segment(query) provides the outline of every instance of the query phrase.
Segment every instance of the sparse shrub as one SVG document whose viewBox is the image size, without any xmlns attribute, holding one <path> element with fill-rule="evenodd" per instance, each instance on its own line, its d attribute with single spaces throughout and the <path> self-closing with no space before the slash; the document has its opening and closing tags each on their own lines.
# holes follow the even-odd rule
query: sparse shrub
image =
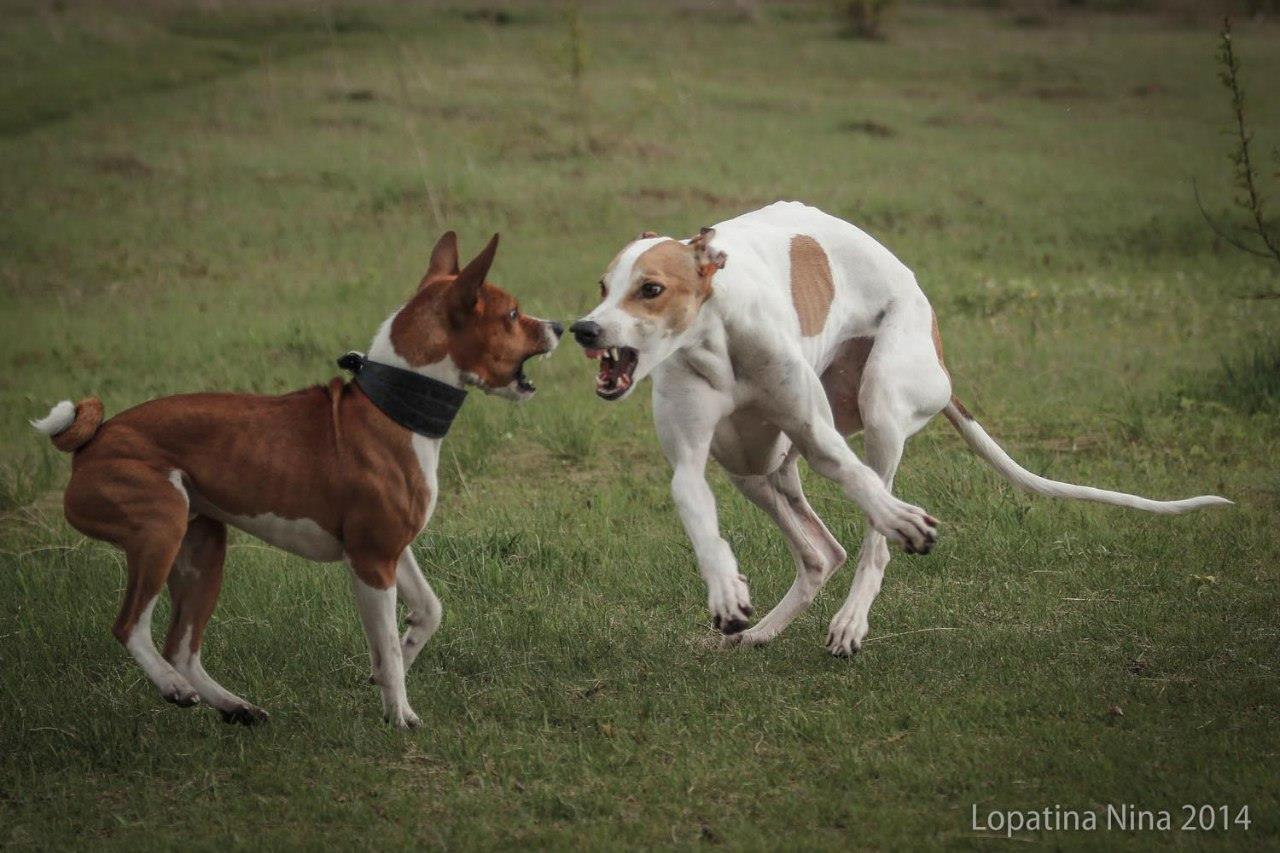
<svg viewBox="0 0 1280 853">
<path fill-rule="evenodd" d="M 585 82 L 585 76 L 588 60 L 587 39 L 584 31 L 579 0 L 567 0 L 565 9 L 566 39 L 565 49 L 567 69 L 571 84 L 569 112 L 575 134 L 574 147 L 579 154 L 588 151 L 591 145 L 591 134 L 588 124 L 590 111 L 589 96 Z"/>
<path fill-rule="evenodd" d="M 1214 398 L 1247 414 L 1280 409 L 1280 341 L 1270 341 L 1259 345 L 1244 357 L 1223 361 L 1214 389 Z"/>
<path fill-rule="evenodd" d="M 1218 61 L 1220 66 L 1219 77 L 1231 96 L 1233 146 L 1229 156 L 1233 165 L 1234 182 L 1237 192 L 1233 202 L 1245 213 L 1246 222 L 1235 227 L 1220 225 L 1206 212 L 1196 189 L 1196 200 L 1206 221 L 1223 240 L 1241 251 L 1280 262 L 1280 225 L 1269 218 L 1251 146 L 1254 134 L 1248 128 L 1245 97 L 1240 77 L 1240 64 L 1233 45 L 1230 18 L 1224 18 L 1219 37 Z M 1273 159 L 1280 165 L 1280 145 L 1271 151 Z"/>
<path fill-rule="evenodd" d="M 866 39 L 883 39 L 883 21 L 886 14 L 895 4 L 896 0 L 837 0 L 837 10 L 844 24 L 844 34 L 851 37 Z"/>
<path fill-rule="evenodd" d="M 575 0 L 569 0 L 566 5 L 567 45 L 566 49 L 568 70 L 571 79 L 575 85 L 580 85 L 586 70 L 587 60 L 587 48 L 585 35 L 583 29 L 579 3 Z"/>
</svg>

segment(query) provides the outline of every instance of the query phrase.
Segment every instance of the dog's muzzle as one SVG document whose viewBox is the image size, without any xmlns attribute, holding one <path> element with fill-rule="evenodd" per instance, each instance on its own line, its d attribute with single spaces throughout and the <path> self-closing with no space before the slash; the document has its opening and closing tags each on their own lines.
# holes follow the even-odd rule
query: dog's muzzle
<svg viewBox="0 0 1280 853">
<path fill-rule="evenodd" d="M 591 348 L 597 346 L 602 330 L 600 325 L 594 321 L 580 320 L 570 326 L 569 330 L 574 336 L 579 345 L 585 348 Z"/>
</svg>

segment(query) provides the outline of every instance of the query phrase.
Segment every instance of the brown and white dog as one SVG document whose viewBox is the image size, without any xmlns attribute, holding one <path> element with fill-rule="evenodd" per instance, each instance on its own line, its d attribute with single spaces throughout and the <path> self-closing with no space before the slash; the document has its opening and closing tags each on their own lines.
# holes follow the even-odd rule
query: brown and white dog
<svg viewBox="0 0 1280 853">
<path fill-rule="evenodd" d="M 218 709 L 227 721 L 248 724 L 267 719 L 264 711 L 223 688 L 206 673 L 199 658 L 203 631 L 214 609 L 222 581 L 228 524 L 288 551 L 316 561 L 345 561 L 350 569 L 359 614 L 370 648 L 374 681 L 381 687 L 384 717 L 400 728 L 420 723 L 405 697 L 404 672 L 441 622 L 442 608 L 416 563 L 410 547 L 431 516 L 436 500 L 440 439 L 413 432 L 383 412 L 356 383 L 334 378 L 328 383 L 281 396 L 211 393 L 173 396 L 147 402 L 103 422 L 103 406 L 97 398 L 60 403 L 34 426 L 75 457 L 64 499 L 67 521 L 86 535 L 112 543 L 126 553 L 128 578 L 123 603 L 113 630 L 167 700 L 186 707 L 202 700 Z M 460 390 L 468 385 L 517 400 L 534 394 L 522 368 L 526 359 L 552 351 L 562 331 L 558 323 L 523 315 L 513 297 L 485 280 L 497 249 L 497 236 L 461 271 L 454 232 L 441 237 L 415 295 L 380 327 L 370 348 L 367 361 L 409 371 Z M 153 643 L 150 620 L 157 594 L 167 582 L 172 600 L 172 617 L 162 657 Z M 402 640 L 395 625 L 397 588 L 411 610 Z"/>
<path fill-rule="evenodd" d="M 890 493 L 906 441 L 941 411 L 975 452 L 1015 485 L 1034 494 L 1104 503 L 1169 515 L 1231 503 L 1215 495 L 1165 501 L 1039 478 L 1013 461 L 953 396 L 936 317 L 912 272 L 878 242 L 851 224 L 797 202 L 780 202 L 716 225 L 685 241 L 645 232 L 618 252 L 600 280 L 601 304 L 570 328 L 589 357 L 601 361 L 595 391 L 604 400 L 623 400 L 647 376 L 653 376 L 653 413 L 660 443 L 673 469 L 672 495 L 708 589 L 708 606 L 727 646 L 767 644 L 807 607 L 848 556 L 803 494 L 797 463 L 801 455 L 865 512 L 867 525 L 850 593 L 830 624 L 825 646 L 838 657 L 858 651 L 869 630 L 868 616 L 890 558 L 887 540 L 913 553 L 928 553 L 936 539 L 936 520 Z M 749 589 L 728 542 L 720 534 L 715 497 L 704 476 L 709 458 L 720 463 L 735 486 L 777 524 L 792 552 L 797 577 L 782 601 L 752 628 Z M 867 463 L 855 456 L 844 437 L 862 431 Z"/>
</svg>

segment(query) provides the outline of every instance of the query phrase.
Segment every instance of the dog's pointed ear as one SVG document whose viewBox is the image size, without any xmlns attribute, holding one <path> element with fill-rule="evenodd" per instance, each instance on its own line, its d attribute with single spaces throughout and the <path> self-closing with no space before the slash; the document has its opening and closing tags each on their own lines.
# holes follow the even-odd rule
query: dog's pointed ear
<svg viewBox="0 0 1280 853">
<path fill-rule="evenodd" d="M 420 287 L 432 280 L 444 276 L 450 276 L 459 274 L 459 262 L 457 236 L 455 232 L 451 230 L 445 232 L 438 240 L 432 252 L 428 268 L 424 274 L 420 283 Z"/>
<path fill-rule="evenodd" d="M 451 288 L 456 306 L 464 310 L 473 310 L 478 300 L 481 287 L 485 280 L 492 265 L 499 240 L 499 235 L 495 233 L 484 249 L 461 270 Z"/>
<path fill-rule="evenodd" d="M 711 245 L 716 233 L 714 228 L 704 226 L 700 230 L 700 234 L 691 239 L 689 245 L 694 251 L 695 264 L 701 276 L 705 278 L 713 275 L 715 271 L 724 268 L 727 261 L 727 254 L 722 250 Z"/>
</svg>

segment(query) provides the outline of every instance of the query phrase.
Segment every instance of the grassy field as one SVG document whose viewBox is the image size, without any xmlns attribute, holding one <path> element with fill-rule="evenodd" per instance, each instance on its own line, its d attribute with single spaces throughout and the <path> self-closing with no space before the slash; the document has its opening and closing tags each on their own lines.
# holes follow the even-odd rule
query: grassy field
<svg viewBox="0 0 1280 853">
<path fill-rule="evenodd" d="M 1191 200 L 1194 177 L 1216 211 L 1228 204 L 1227 103 L 1215 75 L 1213 26 L 1154 16 L 1047 15 L 908 5 L 879 44 L 836 39 L 826 4 L 772 6 L 753 24 L 701 4 L 584 6 L 585 73 L 572 80 L 569 30 L 559 5 L 512 4 L 498 17 L 463 6 L 204 5 L 204 13 L 157 1 L 126 15 L 122 5 L 4 6 L 0 44 L 0 700 L 0 847 L 211 848 L 319 846 L 981 848 L 1000 843 L 971 828 L 971 810 L 1127 805 L 1180 812 L 1182 803 L 1250 806 L 1251 827 L 1208 833 L 1021 834 L 1060 847 L 1272 847 L 1280 841 L 1280 586 L 1280 395 L 1275 391 L 1280 301 L 1246 298 L 1280 286 L 1277 270 L 1215 242 Z M 438 232 L 457 228 L 466 254 L 503 232 L 494 277 L 533 313 L 570 320 L 594 305 L 596 277 L 619 245 L 643 227 L 679 235 L 778 198 L 800 198 L 865 227 L 912 266 L 937 309 L 958 394 L 1013 455 L 1045 475 L 1173 498 L 1213 491 L 1238 501 L 1234 509 L 1173 519 L 1022 497 L 976 460 L 941 419 L 910 443 L 896 491 L 943 520 L 935 553 L 891 562 L 864 653 L 846 662 L 823 652 L 824 632 L 852 577 L 847 568 L 776 644 L 749 652 L 711 651 L 702 583 L 672 507 L 645 395 L 613 407 L 593 398 L 592 368 L 571 345 L 534 369 L 540 395 L 523 408 L 473 395 L 445 445 L 440 508 L 416 552 L 445 607 L 445 625 L 409 675 L 409 695 L 425 726 L 408 735 L 383 726 L 345 574 L 236 538 L 204 658 L 215 678 L 271 711 L 271 724 L 250 731 L 165 704 L 108 632 L 124 586 L 120 555 L 71 531 L 59 507 L 69 462 L 25 425 L 57 399 L 98 393 L 111 414 L 151 396 L 205 388 L 278 393 L 332 377 L 337 354 L 366 345 L 379 321 L 411 292 Z M 763 608 L 791 583 L 792 564 L 774 528 L 714 473 L 723 526 Z M 1236 27 L 1262 152 L 1280 138 L 1280 27 Z M 811 500 L 851 551 L 863 520 L 828 484 L 806 475 Z"/>
</svg>

